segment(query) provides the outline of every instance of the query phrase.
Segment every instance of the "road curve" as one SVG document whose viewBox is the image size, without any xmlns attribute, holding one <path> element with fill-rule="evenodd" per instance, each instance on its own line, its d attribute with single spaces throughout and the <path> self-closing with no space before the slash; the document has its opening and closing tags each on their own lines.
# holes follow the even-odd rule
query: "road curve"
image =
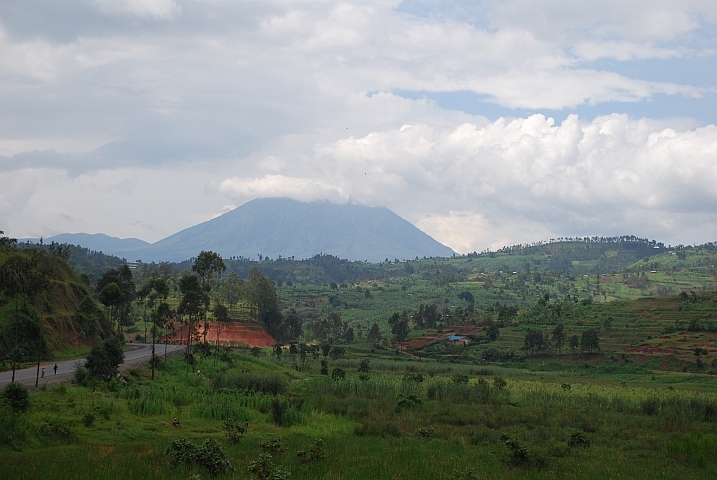
<svg viewBox="0 0 717 480">
<path fill-rule="evenodd" d="M 55 361 L 41 362 L 40 366 L 45 368 L 45 376 L 39 379 L 39 385 L 71 380 L 77 363 L 85 363 L 85 358 L 57 362 L 58 369 L 56 375 L 53 369 Z M 151 344 L 127 344 L 130 349 L 124 352 L 124 361 L 121 368 L 129 368 L 140 365 L 149 361 L 151 357 Z M 15 371 L 15 380 L 29 387 L 34 387 L 36 379 L 37 367 L 33 367 Z M 12 371 L 0 372 L 0 389 L 12 381 Z M 183 350 L 187 346 L 177 345 L 167 345 L 167 353 L 173 353 Z M 164 356 L 165 345 L 155 344 L 155 353 L 159 356 Z"/>
</svg>

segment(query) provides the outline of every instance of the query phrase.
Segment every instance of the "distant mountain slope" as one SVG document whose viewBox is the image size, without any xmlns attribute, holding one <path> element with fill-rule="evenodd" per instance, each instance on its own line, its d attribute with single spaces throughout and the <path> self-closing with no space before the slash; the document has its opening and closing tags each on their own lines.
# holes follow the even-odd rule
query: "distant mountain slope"
<svg viewBox="0 0 717 480">
<path fill-rule="evenodd" d="M 325 202 L 305 203 L 279 198 L 255 199 L 238 208 L 219 217 L 179 232 L 149 246 L 122 253 L 146 261 L 179 261 L 195 256 L 202 250 L 216 251 L 225 257 L 238 256 L 253 258 L 258 256 L 308 258 L 318 253 L 326 253 L 350 260 L 365 260 L 376 262 L 389 258 L 409 259 L 426 256 L 450 256 L 455 252 L 441 244 L 387 208 L 348 204 L 338 205 Z"/>
<path fill-rule="evenodd" d="M 98 234 L 76 233 L 77 234 L 62 234 L 47 238 L 44 242 L 49 243 L 53 241 L 62 244 L 79 245 L 88 249 L 109 254 L 113 254 L 135 250 L 152 245 L 142 240 L 134 238 L 123 239 L 102 234 Z M 33 242 L 39 239 L 32 239 Z"/>
</svg>

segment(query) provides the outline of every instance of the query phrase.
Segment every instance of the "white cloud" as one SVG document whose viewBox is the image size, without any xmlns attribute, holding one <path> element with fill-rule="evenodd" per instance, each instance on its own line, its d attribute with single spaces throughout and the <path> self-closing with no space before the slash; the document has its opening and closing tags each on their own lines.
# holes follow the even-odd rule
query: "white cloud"
<svg viewBox="0 0 717 480">
<path fill-rule="evenodd" d="M 422 124 L 371 133 L 362 137 L 350 137 L 314 147 L 313 156 L 293 157 L 282 175 L 267 174 L 261 177 L 226 179 L 221 185 L 221 192 L 238 197 L 286 196 L 300 200 L 328 199 L 337 202 L 354 201 L 374 205 L 388 205 L 414 220 L 458 251 L 480 250 L 506 241 L 521 242 L 549 235 L 575 235 L 604 228 L 615 234 L 631 232 L 638 225 L 648 233 L 681 239 L 681 216 L 697 213 L 715 217 L 712 223 L 717 222 L 717 177 L 717 129 L 714 125 L 682 131 L 666 128 L 662 122 L 645 119 L 634 120 L 624 115 L 608 115 L 586 123 L 571 115 L 560 126 L 539 114 L 523 119 L 501 119 L 483 126 L 467 123 L 441 129 Z"/>
<path fill-rule="evenodd" d="M 126 13 L 140 17 L 150 17 L 156 19 L 169 19 L 179 14 L 182 8 L 173 0 L 93 0 L 102 13 L 113 14 Z"/>
<path fill-rule="evenodd" d="M 670 71 L 671 61 L 701 58 L 711 66 L 715 60 L 709 40 L 714 36 L 717 8 L 715 1 L 618 1 L 592 2 L 507 0 L 455 5 L 427 2 L 432 11 L 421 17 L 402 12 L 400 2 L 242 2 L 183 0 L 88 0 L 68 9 L 59 21 L 50 0 L 21 17 L 0 5 L 0 228 L 21 236 L 85 230 L 155 240 L 258 196 L 288 196 L 302 200 L 354 201 L 390 207 L 462 252 L 559 235 L 627 233 L 691 243 L 715 238 L 715 126 L 672 120 L 639 119 L 617 114 L 579 120 L 574 115 L 558 125 L 541 116 L 495 120 L 443 108 L 430 100 L 399 97 L 408 92 L 472 92 L 482 107 L 568 110 L 585 105 L 604 105 L 629 114 L 633 105 L 697 104 L 693 98 L 714 99 L 714 79 Z M 667 62 L 664 76 L 642 67 Z"/>
</svg>

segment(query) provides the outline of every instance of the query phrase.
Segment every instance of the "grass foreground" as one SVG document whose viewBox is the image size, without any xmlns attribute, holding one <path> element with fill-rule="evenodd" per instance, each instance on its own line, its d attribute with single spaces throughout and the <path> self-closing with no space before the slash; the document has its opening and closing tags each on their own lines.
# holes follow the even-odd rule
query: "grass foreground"
<svg viewBox="0 0 717 480">
<path fill-rule="evenodd" d="M 715 478 L 717 474 L 717 392 L 710 387 L 696 390 L 673 375 L 654 386 L 632 386 L 603 379 L 577 378 L 481 366 L 423 361 L 371 361 L 358 372 L 358 359 L 347 358 L 331 364 L 331 375 L 320 375 L 320 359 L 310 359 L 299 369 L 268 355 L 251 356 L 241 349 L 222 350 L 216 365 L 214 357 L 198 358 L 188 371 L 183 359 L 168 359 L 153 382 L 145 370 L 131 370 L 124 380 L 90 386 L 57 385 L 30 393 L 31 406 L 26 413 L 17 413 L 5 406 L 0 407 L 0 479 L 183 479 L 212 478 L 212 469 L 193 462 L 175 464 L 166 452 L 174 439 L 183 439 L 198 446 L 208 439 L 216 439 L 233 468 L 215 478 L 274 478 L 329 479 L 678 478 Z M 180 418 L 182 429 L 173 427 L 172 418 Z"/>
</svg>

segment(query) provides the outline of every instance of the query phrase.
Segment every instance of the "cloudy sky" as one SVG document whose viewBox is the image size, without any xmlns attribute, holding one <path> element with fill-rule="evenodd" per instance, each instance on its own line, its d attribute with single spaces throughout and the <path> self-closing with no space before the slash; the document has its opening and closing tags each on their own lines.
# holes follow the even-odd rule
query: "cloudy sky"
<svg viewBox="0 0 717 480">
<path fill-rule="evenodd" d="M 90 0 L 25 0 L 0 3 L 0 229 L 17 238 L 81 232 L 140 238 L 152 242 L 259 197 L 285 196 L 304 201 L 324 200 L 386 206 L 460 253 L 564 236 L 631 234 L 677 245 L 717 241 L 717 3 L 713 0 L 601 0 L 376 1 Z"/>
</svg>

